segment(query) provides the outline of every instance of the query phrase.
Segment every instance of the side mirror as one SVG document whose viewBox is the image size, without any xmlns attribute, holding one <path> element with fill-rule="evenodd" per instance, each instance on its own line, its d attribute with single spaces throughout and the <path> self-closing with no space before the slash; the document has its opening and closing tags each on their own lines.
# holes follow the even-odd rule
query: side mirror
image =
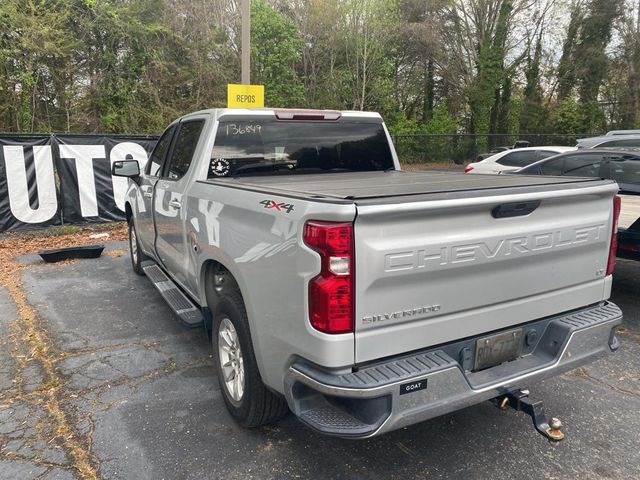
<svg viewBox="0 0 640 480">
<path fill-rule="evenodd" d="M 140 174 L 139 163 L 135 160 L 125 160 L 123 161 L 117 161 L 113 163 L 112 170 L 112 175 L 116 176 L 132 178 L 138 177 Z"/>
</svg>

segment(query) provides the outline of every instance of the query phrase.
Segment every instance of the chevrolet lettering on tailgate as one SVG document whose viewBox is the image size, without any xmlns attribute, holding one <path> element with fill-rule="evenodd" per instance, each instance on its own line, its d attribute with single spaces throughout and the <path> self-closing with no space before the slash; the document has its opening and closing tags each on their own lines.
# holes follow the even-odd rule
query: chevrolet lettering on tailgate
<svg viewBox="0 0 640 480">
<path fill-rule="evenodd" d="M 431 267 L 435 269 L 439 266 L 445 266 L 453 264 L 465 263 L 535 254 L 537 252 L 559 249 L 577 245 L 593 243 L 602 239 L 607 228 L 603 223 L 575 228 L 571 230 L 560 230 L 502 239 L 494 241 L 466 243 L 430 249 L 423 249 L 385 254 L 385 271 L 388 272 Z"/>
</svg>

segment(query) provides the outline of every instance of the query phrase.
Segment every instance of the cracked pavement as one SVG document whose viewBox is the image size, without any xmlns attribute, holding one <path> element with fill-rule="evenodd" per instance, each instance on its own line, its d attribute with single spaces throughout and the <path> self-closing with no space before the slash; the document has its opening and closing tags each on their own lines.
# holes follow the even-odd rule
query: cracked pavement
<svg viewBox="0 0 640 480">
<path fill-rule="evenodd" d="M 350 441 L 316 435 L 290 415 L 275 425 L 253 430 L 240 429 L 227 414 L 216 381 L 208 342 L 201 329 L 188 330 L 179 323 L 148 280 L 133 273 L 122 243 L 110 244 L 111 253 L 95 260 L 84 260 L 62 265 L 46 265 L 27 255 L 20 260 L 26 264 L 19 274 L 26 304 L 16 303 L 15 292 L 0 287 L 0 479 L 69 479 L 92 478 L 116 479 L 259 478 L 488 478 L 563 479 L 640 478 L 640 277 L 640 262 L 618 260 L 612 297 L 625 313 L 624 330 L 618 334 L 622 345 L 617 355 L 530 387 L 534 399 L 544 399 L 546 412 L 562 419 L 567 439 L 558 446 L 549 445 L 534 429 L 529 418 L 520 413 L 498 410 L 488 402 L 366 441 Z"/>
</svg>

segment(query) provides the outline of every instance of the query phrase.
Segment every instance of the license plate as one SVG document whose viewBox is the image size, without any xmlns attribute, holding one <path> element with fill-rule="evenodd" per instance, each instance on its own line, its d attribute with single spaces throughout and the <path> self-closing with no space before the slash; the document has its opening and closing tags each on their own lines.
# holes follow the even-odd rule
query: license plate
<svg viewBox="0 0 640 480">
<path fill-rule="evenodd" d="M 494 366 L 515 359 L 520 355 L 521 345 L 522 329 L 518 329 L 482 338 L 476 341 L 476 348 L 474 370 L 480 370 Z"/>
</svg>

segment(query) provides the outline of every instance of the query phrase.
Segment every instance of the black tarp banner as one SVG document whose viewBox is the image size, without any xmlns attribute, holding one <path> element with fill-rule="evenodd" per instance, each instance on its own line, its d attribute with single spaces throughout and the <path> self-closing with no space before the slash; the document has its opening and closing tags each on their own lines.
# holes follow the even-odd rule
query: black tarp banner
<svg viewBox="0 0 640 480">
<path fill-rule="evenodd" d="M 156 137 L 87 135 L 64 135 L 44 136 L 0 136 L 0 232 L 28 227 L 124 220 L 124 197 L 128 180 L 124 178 L 112 177 L 110 172 L 112 163 L 118 160 L 133 159 L 138 161 L 142 170 L 156 141 Z"/>
<path fill-rule="evenodd" d="M 16 229 L 23 225 L 38 225 L 42 226 L 57 225 L 61 223 L 53 161 L 50 143 L 50 136 L 35 136 L 31 137 L 0 137 L 0 231 Z"/>
<path fill-rule="evenodd" d="M 104 222 L 124 219 L 124 196 L 128 182 L 127 178 L 111 177 L 111 164 L 119 160 L 132 159 L 138 161 L 141 171 L 146 164 L 148 155 L 155 144 L 155 140 L 151 141 L 122 137 L 115 138 L 104 136 L 85 136 L 57 135 L 52 138 L 52 145 L 55 152 L 56 166 L 60 179 L 60 191 L 62 202 L 62 214 L 64 223 Z"/>
</svg>

